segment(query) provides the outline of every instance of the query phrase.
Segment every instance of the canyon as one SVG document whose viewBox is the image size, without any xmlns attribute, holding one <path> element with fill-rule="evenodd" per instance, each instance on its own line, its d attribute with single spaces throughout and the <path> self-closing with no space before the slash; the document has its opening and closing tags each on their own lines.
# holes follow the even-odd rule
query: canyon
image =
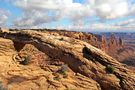
<svg viewBox="0 0 135 90">
<path fill-rule="evenodd" d="M 106 46 L 107 42 L 103 36 L 91 34 L 80 32 L 76 32 L 56 30 L 21 30 L 5 29 L 1 29 L 0 36 L 0 80 L 3 83 L 0 83 L 0 88 L 4 88 L 10 90 L 79 90 L 94 90 L 135 90 L 135 70 L 129 69 L 127 65 L 119 62 L 107 54 L 106 53 L 110 48 L 114 49 L 114 47 L 122 47 L 122 42 L 116 43 L 113 39 L 115 39 L 113 35 L 109 45 L 110 46 Z"/>
<path fill-rule="evenodd" d="M 132 68 L 135 67 L 135 62 L 134 64 L 135 56 L 135 46 L 134 46 L 135 44 L 130 44 L 129 42 L 133 41 L 134 40 L 129 40 L 134 38 L 134 36 L 133 34 L 131 39 L 131 35 L 125 34 L 121 33 L 123 34 L 116 34 L 116 35 L 113 33 L 106 34 L 106 33 L 99 34 L 95 34 L 83 32 L 75 32 L 74 30 L 74 32 L 62 30 L 46 30 L 45 32 L 50 34 L 59 36 L 60 35 L 70 37 L 84 41 L 100 49 L 106 53 L 120 62 L 126 64 L 130 67 L 131 66 Z"/>
</svg>

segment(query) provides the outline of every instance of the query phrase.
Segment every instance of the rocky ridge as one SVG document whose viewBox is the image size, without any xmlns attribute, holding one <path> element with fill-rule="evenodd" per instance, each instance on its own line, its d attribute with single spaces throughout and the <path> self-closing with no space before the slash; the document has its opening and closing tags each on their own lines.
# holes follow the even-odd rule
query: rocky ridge
<svg viewBox="0 0 135 90">
<path fill-rule="evenodd" d="M 44 32 L 28 30 L 16 31 L 10 31 L 6 30 L 8 31 L 1 31 L 0 36 L 0 60 L 1 58 L 0 64 L 0 68 L 4 68 L 0 70 L 0 75 L 1 79 L 6 87 L 10 90 L 31 90 L 29 89 L 38 90 L 78 90 L 78 88 L 81 90 L 134 90 L 135 88 L 135 72 L 126 68 L 126 65 L 124 65 L 120 63 L 116 60 L 109 56 L 104 52 L 83 41 L 59 35 L 54 35 Z M 26 58 L 32 60 L 28 63 L 27 63 L 22 62 L 27 59 Z M 30 56 L 30 58 L 27 57 Z"/>
<path fill-rule="evenodd" d="M 109 38 L 108 38 L 103 35 L 99 36 L 101 35 L 98 35 L 90 33 L 70 31 L 60 30 L 40 30 L 43 32 L 51 34 L 51 35 L 62 36 L 70 37 L 84 41 L 100 49 L 105 52 L 112 57 L 123 63 L 128 65 L 129 66 L 135 66 L 134 62 L 135 61 L 131 59 L 135 57 L 134 56 L 135 48 L 130 46 L 125 45 L 123 40 L 119 37 L 116 37 L 115 34 L 112 33 Z"/>
</svg>

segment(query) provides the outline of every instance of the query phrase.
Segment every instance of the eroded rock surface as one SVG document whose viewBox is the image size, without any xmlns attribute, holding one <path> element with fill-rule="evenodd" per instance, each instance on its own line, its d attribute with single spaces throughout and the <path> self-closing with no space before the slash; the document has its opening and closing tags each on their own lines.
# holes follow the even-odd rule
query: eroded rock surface
<svg viewBox="0 0 135 90">
<path fill-rule="evenodd" d="M 100 50 L 96 48 L 85 42 L 76 39 L 58 35 L 53 35 L 48 33 L 44 33 L 36 31 L 26 30 L 22 30 L 24 31 L 11 31 L 1 32 L 0 35 L 1 37 L 0 42 L 6 43 L 11 43 L 9 44 L 2 44 L 0 43 L 0 47 L 5 47 L 2 49 L 0 49 L 0 53 L 5 53 L 7 52 L 5 48 L 9 49 L 8 53 L 11 53 L 7 55 L 5 54 L 0 54 L 0 69 L 1 67 L 0 74 L 1 80 L 4 84 L 7 89 L 12 90 L 53 90 L 89 90 L 134 90 L 135 88 L 135 72 L 126 68 L 126 66 L 120 63 Z M 23 62 L 26 60 L 31 60 L 28 62 Z M 107 66 L 112 66 L 111 68 Z M 112 71 L 107 71 L 110 70 Z"/>
</svg>

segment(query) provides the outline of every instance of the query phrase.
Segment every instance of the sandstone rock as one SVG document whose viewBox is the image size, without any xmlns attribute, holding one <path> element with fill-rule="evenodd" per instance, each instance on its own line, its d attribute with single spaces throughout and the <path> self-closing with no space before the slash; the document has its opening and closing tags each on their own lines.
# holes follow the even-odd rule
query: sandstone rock
<svg viewBox="0 0 135 90">
<path fill-rule="evenodd" d="M 101 48 L 100 46 L 101 50 L 102 50 L 106 52 L 108 52 L 108 46 L 107 41 L 105 37 L 106 36 L 102 36 L 101 41 L 101 46 L 100 44 Z"/>
<path fill-rule="evenodd" d="M 0 68 L 5 67 L 3 71 L 1 71 L 0 75 L 3 80 L 7 86 L 8 89 L 13 90 L 31 90 L 29 89 L 38 90 L 62 90 L 69 89 L 90 90 L 134 90 L 135 88 L 135 73 L 131 70 L 127 69 L 124 65 L 120 63 L 116 60 L 109 56 L 107 54 L 85 42 L 76 39 L 63 36 L 58 36 L 43 32 L 27 30 L 22 30 L 24 31 L 20 31 L 16 32 L 10 31 L 6 33 L 6 40 L 10 40 L 17 43 L 24 43 L 24 46 L 19 49 L 18 53 L 32 54 L 33 55 L 32 62 L 38 62 L 36 63 L 30 63 L 27 65 L 22 65 L 16 62 L 12 59 L 12 55 L 8 56 L 8 61 L 4 55 L 2 56 L 3 60 L 0 61 L 0 67 Z M 67 64 L 70 70 L 65 72 L 59 72 L 60 69 L 63 64 Z M 109 64 L 110 65 L 114 67 L 115 69 L 112 73 L 108 73 L 107 69 Z M 40 58 L 36 58 L 38 53 L 42 53 L 40 54 Z M 68 75 L 68 77 L 64 78 L 63 75 Z M 3 33 L 1 33 L 0 36 L 3 36 Z M 16 47 L 19 45 L 17 45 L 12 44 Z M 2 65 L 1 63 L 2 61 L 3 63 Z"/>
</svg>

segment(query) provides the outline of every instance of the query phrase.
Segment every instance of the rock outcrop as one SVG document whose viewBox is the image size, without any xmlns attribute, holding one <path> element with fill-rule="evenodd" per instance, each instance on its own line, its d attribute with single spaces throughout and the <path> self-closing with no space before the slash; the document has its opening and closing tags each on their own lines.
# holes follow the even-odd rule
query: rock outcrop
<svg viewBox="0 0 135 90">
<path fill-rule="evenodd" d="M 107 53 L 107 54 L 121 62 L 130 66 L 135 66 L 135 64 L 133 64 L 134 60 L 135 60 L 134 58 L 134 54 L 135 50 L 134 46 L 129 46 L 125 45 L 122 39 L 120 38 L 121 36 L 119 37 L 112 33 L 109 38 L 104 36 L 105 35 L 98 35 L 90 33 L 80 32 L 71 31 L 61 30 L 57 30 L 53 29 L 55 30 L 41 29 L 37 29 L 39 30 L 31 29 L 33 30 L 42 32 L 57 36 L 64 36 L 77 39 L 84 41 L 98 48 Z M 12 31 L 18 31 L 17 29 L 13 30 L 12 28 Z M 5 29 L 4 31 L 6 31 Z"/>
<path fill-rule="evenodd" d="M 115 36 L 115 34 L 110 34 L 112 35 L 108 38 L 107 38 L 103 35 L 99 36 L 101 35 L 99 35 L 88 33 L 80 32 L 66 31 L 62 30 L 64 31 L 58 30 L 59 31 L 55 30 L 40 30 L 43 32 L 48 33 L 52 35 L 60 36 L 64 36 L 77 39 L 84 41 L 100 49 L 108 54 L 112 57 L 123 63 L 123 62 L 125 63 L 126 62 L 130 62 L 130 64 L 128 63 L 125 64 L 135 66 L 134 64 L 132 65 L 131 63 L 135 62 L 134 61 L 133 59 L 131 62 L 130 57 L 131 57 L 135 56 L 134 55 L 135 50 L 131 47 L 128 46 L 128 47 L 123 44 L 123 40 L 122 39 Z"/>
<path fill-rule="evenodd" d="M 10 50 L 7 52 L 11 54 L 0 54 L 0 68 L 2 68 L 0 71 L 0 77 L 4 84 L 7 89 L 12 90 L 31 90 L 29 89 L 38 90 L 73 90 L 71 89 L 80 90 L 134 90 L 135 88 L 135 72 L 126 68 L 126 65 L 124 65 L 120 63 L 116 60 L 109 56 L 105 53 L 98 49 L 83 41 L 59 35 L 54 35 L 44 32 L 28 30 L 24 30 L 20 31 L 9 31 L 1 32 L 0 34 L 0 38 L 1 36 L 0 42 L 7 43 L 12 43 L 10 44 L 0 44 L 1 47 L 5 47 L 0 49 L 0 53 L 7 53 L 6 49 Z"/>
</svg>

